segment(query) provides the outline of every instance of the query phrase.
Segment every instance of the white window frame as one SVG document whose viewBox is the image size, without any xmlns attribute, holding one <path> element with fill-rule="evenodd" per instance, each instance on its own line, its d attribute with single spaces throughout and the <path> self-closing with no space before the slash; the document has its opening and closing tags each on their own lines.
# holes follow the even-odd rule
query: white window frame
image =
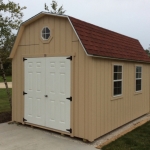
<svg viewBox="0 0 150 150">
<path fill-rule="evenodd" d="M 135 68 L 135 92 L 141 92 L 142 90 L 142 76 L 143 72 L 142 74 L 143 69 L 141 65 L 136 65 Z M 136 82 L 137 80 L 141 80 L 141 89 L 140 90 L 136 90 Z M 136 72 L 137 67 L 140 67 L 141 68 L 141 72 L 139 73 L 141 73 L 141 77 L 138 77 L 137 79 L 136 74 L 139 72 Z"/>
<path fill-rule="evenodd" d="M 45 41 L 49 40 L 49 39 L 51 36 L 51 31 L 49 27 L 46 26 L 42 28 L 41 33 L 41 38 Z M 48 39 L 43 38 L 42 34 L 44 33 L 42 33 L 43 29 L 46 29 L 47 27 L 50 31 L 49 35 L 50 34 Z M 45 33 L 47 34 L 49 33 Z"/>
<path fill-rule="evenodd" d="M 123 65 L 119 64 L 113 64 L 113 97 L 115 97 L 122 96 L 123 86 Z M 116 95 L 114 95 L 114 83 L 118 81 L 121 81 L 121 93 Z M 114 80 L 114 74 L 117 73 L 121 73 L 122 74 L 122 78 L 120 79 Z M 116 66 L 121 66 L 122 68 L 122 72 L 114 72 L 114 67 Z"/>
</svg>

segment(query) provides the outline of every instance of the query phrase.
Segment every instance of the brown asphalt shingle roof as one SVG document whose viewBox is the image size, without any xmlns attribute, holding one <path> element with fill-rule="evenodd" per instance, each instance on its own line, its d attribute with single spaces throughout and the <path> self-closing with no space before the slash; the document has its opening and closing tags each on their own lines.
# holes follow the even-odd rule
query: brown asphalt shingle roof
<svg viewBox="0 0 150 150">
<path fill-rule="evenodd" d="M 136 61 L 150 62 L 150 58 L 149 58 L 138 40 L 128 37 L 112 31 L 99 27 L 83 21 L 76 19 L 72 17 L 69 17 L 71 22 L 75 29 L 84 47 L 88 54 L 93 55 L 105 57 L 115 58 L 131 60 Z"/>
</svg>

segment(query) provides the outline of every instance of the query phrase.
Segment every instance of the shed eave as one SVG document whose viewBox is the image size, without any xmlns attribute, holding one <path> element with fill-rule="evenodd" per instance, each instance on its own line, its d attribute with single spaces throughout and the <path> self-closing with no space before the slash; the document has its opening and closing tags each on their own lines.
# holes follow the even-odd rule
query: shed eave
<svg viewBox="0 0 150 150">
<path fill-rule="evenodd" d="M 127 61 L 132 62 L 145 63 L 150 64 L 150 62 L 146 61 L 139 60 L 135 60 L 125 59 L 119 58 L 107 57 L 95 55 L 90 55 L 90 56 L 98 58 L 109 59 L 114 60 Z"/>
<path fill-rule="evenodd" d="M 85 48 L 78 35 L 69 17 L 70 16 L 67 17 L 69 22 L 75 33 L 83 49 L 87 56 L 93 56 L 89 54 L 88 54 Z"/>
<path fill-rule="evenodd" d="M 66 18 L 69 16 L 65 15 L 54 14 L 46 12 L 41 12 L 39 13 L 38 14 L 34 16 L 22 23 L 22 25 L 26 25 L 25 26 L 33 22 L 42 17 L 46 15 L 55 16 L 59 17 Z"/>
<path fill-rule="evenodd" d="M 14 43 L 13 47 L 9 56 L 9 59 L 13 59 L 14 56 L 17 48 L 18 46 L 18 44 L 20 40 L 24 30 L 24 25 L 23 27 L 22 23 L 18 31 L 15 42 Z"/>
</svg>

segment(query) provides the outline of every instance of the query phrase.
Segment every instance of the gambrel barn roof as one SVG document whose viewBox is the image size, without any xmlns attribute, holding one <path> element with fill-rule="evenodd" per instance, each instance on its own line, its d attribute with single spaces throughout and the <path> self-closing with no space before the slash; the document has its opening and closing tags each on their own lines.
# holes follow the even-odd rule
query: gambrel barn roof
<svg viewBox="0 0 150 150">
<path fill-rule="evenodd" d="M 102 28 L 86 22 L 80 20 L 69 16 L 61 15 L 56 15 L 48 13 L 42 12 L 37 15 L 26 21 L 27 22 L 22 23 L 20 30 L 24 30 L 22 29 L 27 25 L 44 16 L 45 15 L 68 18 L 68 20 L 73 28 L 85 52 L 88 56 L 100 57 L 104 58 L 117 59 L 133 61 L 144 62 L 150 62 L 150 58 L 149 58 L 138 40 L 121 34 Z M 10 58 L 13 58 L 14 55 L 16 50 L 17 44 L 17 42 L 15 42 L 14 46 L 10 55 Z M 22 36 L 18 34 L 16 41 Z"/>
<path fill-rule="evenodd" d="M 150 60 L 148 56 L 146 54 L 143 48 L 138 40 L 128 37 L 112 31 L 99 27 L 71 17 L 69 17 L 83 45 L 88 54 L 96 56 L 101 56 L 106 57 L 123 59 L 139 61 L 146 61 L 150 62 Z"/>
</svg>

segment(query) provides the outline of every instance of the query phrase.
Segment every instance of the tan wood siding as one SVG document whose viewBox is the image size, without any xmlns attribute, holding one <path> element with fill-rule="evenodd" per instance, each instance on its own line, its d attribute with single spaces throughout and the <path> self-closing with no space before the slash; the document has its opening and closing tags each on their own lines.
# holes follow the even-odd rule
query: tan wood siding
<svg viewBox="0 0 150 150">
<path fill-rule="evenodd" d="M 105 134 L 114 129 L 124 124 L 149 112 L 149 65 L 146 64 L 138 64 L 142 66 L 142 92 L 138 94 L 136 94 L 135 89 L 135 65 L 138 65 L 137 63 L 118 61 L 114 61 L 105 59 L 93 58 L 94 59 L 94 63 L 91 69 L 91 71 L 93 76 L 91 79 L 93 80 L 92 89 L 92 110 L 93 115 L 92 122 L 92 129 L 93 138 L 98 137 Z M 112 98 L 113 86 L 113 64 L 119 64 L 123 65 L 123 93 L 121 98 L 117 99 L 117 96 L 116 98 Z M 96 123 L 97 125 L 94 124 Z"/>
<path fill-rule="evenodd" d="M 149 112 L 149 99 L 150 73 L 148 64 L 139 64 L 143 66 L 142 83 L 142 94 L 135 94 L 135 66 L 139 63 L 132 62 L 111 60 L 92 57 L 87 56 L 84 51 L 77 38 L 71 26 L 66 18 L 63 18 L 51 16 L 45 16 L 25 27 L 20 42 L 12 62 L 13 72 L 13 116 L 13 121 L 22 122 L 24 114 L 24 99 L 22 93 L 24 89 L 24 64 L 22 58 L 27 56 L 30 57 L 58 56 L 64 56 L 73 55 L 73 62 L 71 66 L 72 74 L 71 88 L 73 93 L 72 109 L 71 116 L 71 123 L 73 128 L 73 132 L 72 136 L 83 138 L 92 141 L 97 138 L 122 125 L 136 118 Z M 113 98 L 112 94 L 113 90 L 113 64 L 119 64 L 123 65 L 123 93 L 122 97 L 118 98 Z M 41 38 L 41 34 L 40 33 L 43 27 L 48 26 L 51 29 L 52 37 L 48 43 L 44 43 Z"/>
</svg>

